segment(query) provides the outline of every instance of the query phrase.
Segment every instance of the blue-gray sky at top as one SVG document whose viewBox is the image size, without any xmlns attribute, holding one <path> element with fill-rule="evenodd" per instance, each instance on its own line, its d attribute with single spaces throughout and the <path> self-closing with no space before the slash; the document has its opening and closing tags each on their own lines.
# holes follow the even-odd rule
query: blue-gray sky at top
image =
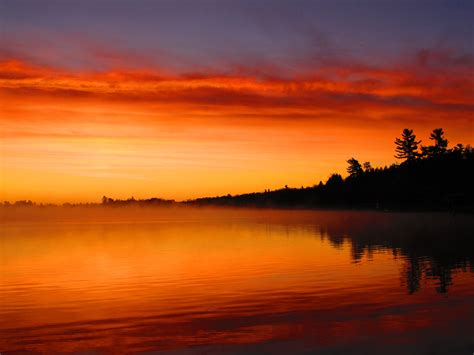
<svg viewBox="0 0 474 355">
<path fill-rule="evenodd" d="M 396 62 L 422 49 L 449 49 L 461 55 L 471 56 L 473 52 L 473 35 L 474 1 L 374 1 L 340 1 L 223 0 L 125 1 L 89 0 L 58 0 L 54 1 L 36 0 L 0 0 L 0 19 L 2 31 L 0 57 L 20 57 L 39 64 L 76 69 L 101 70 L 111 66 L 144 67 L 164 67 L 172 70 L 192 72 L 211 68 L 224 71 L 239 67 L 256 68 L 261 71 L 274 67 L 290 73 L 295 68 L 304 68 L 331 61 Z"/>
</svg>

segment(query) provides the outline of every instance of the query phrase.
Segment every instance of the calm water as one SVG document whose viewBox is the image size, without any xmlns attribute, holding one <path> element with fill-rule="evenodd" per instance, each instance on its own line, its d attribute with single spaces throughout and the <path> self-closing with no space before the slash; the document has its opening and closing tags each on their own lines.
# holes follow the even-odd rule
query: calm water
<svg viewBox="0 0 474 355">
<path fill-rule="evenodd" d="M 0 353 L 32 351 L 49 353 L 62 352 L 123 353 L 137 351 L 183 353 L 338 353 L 411 354 L 472 354 L 474 350 L 474 233 L 472 217 L 443 215 L 340 212 L 215 210 L 191 212 L 178 210 L 149 212 L 135 215 L 111 212 L 96 218 L 69 215 L 51 219 L 3 220 L 0 238 Z"/>
</svg>

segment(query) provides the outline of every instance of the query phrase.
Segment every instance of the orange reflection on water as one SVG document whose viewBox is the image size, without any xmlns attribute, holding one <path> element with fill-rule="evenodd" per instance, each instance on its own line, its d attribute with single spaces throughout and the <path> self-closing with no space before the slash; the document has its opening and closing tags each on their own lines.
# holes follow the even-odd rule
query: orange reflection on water
<svg viewBox="0 0 474 355">
<path fill-rule="evenodd" d="M 473 274 L 454 271 L 455 280 L 447 297 L 434 291 L 436 280 L 425 277 L 418 292 L 408 296 L 401 277 L 407 268 L 407 259 L 402 256 L 395 258 L 389 248 L 376 248 L 356 262 L 351 258 L 352 242 L 346 238 L 336 247 L 323 226 L 313 212 L 292 213 L 285 216 L 285 212 L 253 212 L 240 218 L 167 219 L 121 223 L 100 222 L 78 223 L 7 223 L 2 226 L 1 335 L 0 348 L 4 351 L 76 351 L 90 349 L 114 351 L 176 349 L 192 346 L 219 345 L 241 351 L 242 344 L 257 346 L 276 346 L 271 351 L 284 351 L 279 342 L 290 342 L 292 347 L 338 349 L 342 346 L 362 346 L 370 340 L 383 347 L 387 343 L 412 344 L 414 331 L 431 339 L 434 325 L 440 322 L 450 325 L 449 332 L 457 331 L 457 336 L 469 335 L 458 320 L 472 314 Z"/>
</svg>

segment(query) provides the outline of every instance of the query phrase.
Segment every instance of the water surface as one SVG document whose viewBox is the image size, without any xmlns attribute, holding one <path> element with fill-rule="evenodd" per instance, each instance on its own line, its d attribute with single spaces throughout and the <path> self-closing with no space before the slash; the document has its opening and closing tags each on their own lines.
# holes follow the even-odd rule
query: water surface
<svg viewBox="0 0 474 355">
<path fill-rule="evenodd" d="M 384 353 L 403 354 L 472 353 L 474 346 L 474 250 L 472 217 L 437 214 L 398 214 L 363 212 L 232 210 L 199 210 L 191 212 L 179 209 L 140 212 L 70 213 L 60 217 L 19 219 L 5 218 L 1 227 L 0 262 L 0 349 L 1 353 L 31 351 L 51 353 L 75 351 L 114 352 L 165 351 L 175 353 L 262 353 Z"/>
</svg>

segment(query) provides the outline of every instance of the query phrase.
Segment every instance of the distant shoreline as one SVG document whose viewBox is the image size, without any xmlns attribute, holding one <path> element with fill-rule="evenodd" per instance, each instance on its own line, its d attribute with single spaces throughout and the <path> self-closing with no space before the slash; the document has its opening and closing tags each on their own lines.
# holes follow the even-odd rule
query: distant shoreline
<svg viewBox="0 0 474 355">
<path fill-rule="evenodd" d="M 321 182 L 310 187 L 290 188 L 286 184 L 284 188 L 236 195 L 226 195 L 193 199 L 178 202 L 174 200 L 159 198 L 137 199 L 133 197 L 124 200 L 103 196 L 100 203 L 63 203 L 63 207 L 90 206 L 114 207 L 127 206 L 203 206 L 290 209 L 339 210 L 363 210 L 393 212 L 429 212 L 474 213 L 474 152 L 470 145 L 457 144 L 452 148 L 448 148 L 448 141 L 444 136 L 444 131 L 440 128 L 435 128 L 429 138 L 434 145 L 420 147 L 413 130 L 404 129 L 402 137 L 395 140 L 397 158 L 405 160 L 401 163 L 383 167 L 372 167 L 370 162 L 359 163 L 355 158 L 347 159 L 349 176 L 344 178 L 338 173 L 332 174 L 325 183 Z M 7 208 L 18 206 L 24 207 L 39 206 L 54 206 L 54 204 L 37 204 L 28 199 L 12 203 L 5 201 L 2 205 Z"/>
</svg>

